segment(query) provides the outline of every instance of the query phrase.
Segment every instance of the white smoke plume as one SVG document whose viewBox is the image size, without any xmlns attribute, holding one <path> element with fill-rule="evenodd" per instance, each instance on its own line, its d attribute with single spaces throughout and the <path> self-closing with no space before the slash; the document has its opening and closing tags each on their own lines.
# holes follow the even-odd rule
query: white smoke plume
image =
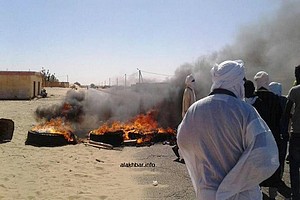
<svg viewBox="0 0 300 200">
<path fill-rule="evenodd" d="M 264 70 L 270 75 L 270 81 L 274 81 L 282 83 L 283 87 L 283 94 L 287 94 L 295 79 L 294 74 L 294 67 L 300 64 L 300 1 L 282 1 L 281 6 L 277 12 L 267 18 L 263 18 L 258 22 L 246 25 L 245 25 L 239 30 L 233 44 L 225 47 L 219 51 L 207 56 L 202 56 L 199 60 L 201 61 L 195 64 L 195 72 L 205 73 L 208 77 L 210 67 L 215 63 L 219 63 L 225 60 L 232 59 L 230 60 L 241 59 L 245 62 L 247 79 L 253 80 L 254 75 L 259 71 Z M 206 61 L 210 66 L 205 65 Z M 197 76 L 201 77 L 201 73 Z M 201 82 L 203 75 L 202 78 L 199 78 Z"/>
</svg>

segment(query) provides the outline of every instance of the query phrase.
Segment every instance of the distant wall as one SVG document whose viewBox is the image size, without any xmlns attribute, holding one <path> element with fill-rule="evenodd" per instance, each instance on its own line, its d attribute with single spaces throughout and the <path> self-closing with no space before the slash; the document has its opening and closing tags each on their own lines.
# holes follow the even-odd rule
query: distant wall
<svg viewBox="0 0 300 200">
<path fill-rule="evenodd" d="M 42 87 L 42 77 L 41 73 L 37 72 L 32 72 L 10 71 L 0 71 L 0 99 L 9 100 L 22 100 L 31 99 L 39 95 Z"/>
<path fill-rule="evenodd" d="M 44 83 L 44 87 L 56 87 L 69 88 L 69 82 L 51 82 L 47 81 Z"/>
</svg>

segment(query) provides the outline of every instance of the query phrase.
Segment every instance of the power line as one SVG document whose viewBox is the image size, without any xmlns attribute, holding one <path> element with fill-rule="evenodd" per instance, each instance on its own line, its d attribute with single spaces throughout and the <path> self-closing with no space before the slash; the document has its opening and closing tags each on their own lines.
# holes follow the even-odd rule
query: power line
<svg viewBox="0 0 300 200">
<path fill-rule="evenodd" d="M 124 83 L 125 87 L 126 87 L 128 83 L 127 79 L 128 77 L 132 77 L 138 75 L 139 81 L 139 83 L 142 83 L 143 82 L 143 78 L 144 78 L 142 74 L 142 72 L 147 74 L 151 74 L 160 76 L 171 77 L 175 75 L 170 75 L 159 73 L 151 72 L 142 70 L 138 68 L 137 67 L 138 72 L 135 72 L 128 75 L 129 74 L 124 74 L 126 75 L 119 78 L 123 79 L 124 77 Z M 117 79 L 117 85 L 119 84 L 118 77 Z"/>
<path fill-rule="evenodd" d="M 168 76 L 169 77 L 174 75 L 160 74 L 162 73 L 149 72 L 142 70 L 141 71 L 145 73 L 157 75 L 164 76 Z"/>
</svg>

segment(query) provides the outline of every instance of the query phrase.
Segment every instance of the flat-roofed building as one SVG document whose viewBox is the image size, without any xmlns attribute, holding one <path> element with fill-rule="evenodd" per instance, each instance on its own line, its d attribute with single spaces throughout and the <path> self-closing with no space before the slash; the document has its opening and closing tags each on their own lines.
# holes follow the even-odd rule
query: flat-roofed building
<svg viewBox="0 0 300 200">
<path fill-rule="evenodd" d="M 38 96 L 40 94 L 42 85 L 43 78 L 41 73 L 39 72 L 23 71 L 0 71 L 0 99 L 5 100 L 26 100 L 31 99 Z"/>
</svg>

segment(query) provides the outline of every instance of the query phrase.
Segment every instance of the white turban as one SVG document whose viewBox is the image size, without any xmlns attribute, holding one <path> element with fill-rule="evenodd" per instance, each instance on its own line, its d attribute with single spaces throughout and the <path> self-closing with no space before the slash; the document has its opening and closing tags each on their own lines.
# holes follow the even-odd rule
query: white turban
<svg viewBox="0 0 300 200">
<path fill-rule="evenodd" d="M 254 76 L 254 80 L 256 81 L 257 90 L 258 89 L 262 87 L 266 88 L 264 89 L 269 89 L 269 77 L 268 73 L 267 73 L 264 71 L 260 71 Z"/>
<path fill-rule="evenodd" d="M 280 83 L 276 82 L 271 82 L 269 85 L 269 90 L 275 94 L 279 96 L 283 95 L 282 94 L 282 85 Z"/>
<path fill-rule="evenodd" d="M 185 82 L 186 86 L 191 87 L 193 90 L 195 86 L 195 79 L 194 78 L 191 74 L 187 76 Z"/>
<path fill-rule="evenodd" d="M 214 66 L 211 70 L 212 79 L 213 85 L 212 83 L 211 91 L 212 91 L 217 88 L 221 88 L 226 89 L 232 92 L 239 98 L 243 99 L 244 97 L 244 82 L 245 74 L 244 65 L 243 61 L 239 60 L 235 60 L 235 61 L 228 60 Z"/>
</svg>

